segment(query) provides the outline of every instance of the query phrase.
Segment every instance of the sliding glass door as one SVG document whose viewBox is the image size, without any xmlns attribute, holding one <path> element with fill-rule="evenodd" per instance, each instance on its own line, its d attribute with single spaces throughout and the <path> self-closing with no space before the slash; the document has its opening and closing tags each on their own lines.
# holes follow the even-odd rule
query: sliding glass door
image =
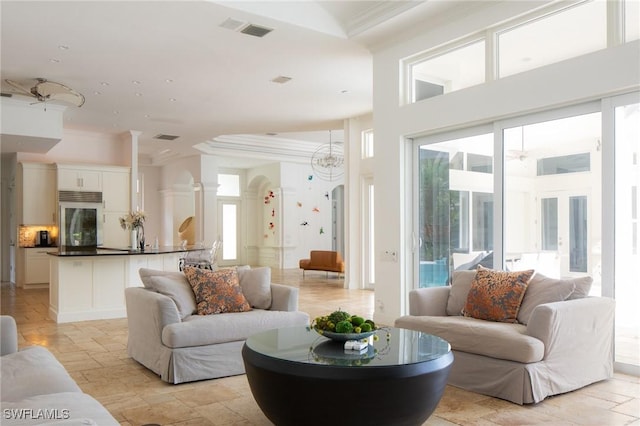
<svg viewBox="0 0 640 426">
<path fill-rule="evenodd" d="M 447 285 L 454 270 L 473 269 L 478 265 L 510 270 L 534 269 L 538 272 L 556 278 L 592 276 L 593 283 L 590 295 L 616 298 L 615 360 L 617 370 L 640 375 L 640 281 L 637 270 L 640 260 L 640 94 L 636 92 L 582 105 L 505 120 L 486 126 L 414 139 L 414 173 L 415 177 L 414 208 L 416 244 L 413 269 L 416 287 Z"/>
<path fill-rule="evenodd" d="M 479 128 L 458 137 L 444 138 L 422 138 L 416 141 L 418 149 L 417 171 L 419 178 L 417 212 L 418 230 L 417 265 L 416 265 L 419 287 L 446 286 L 454 269 L 471 269 L 481 262 L 484 266 L 493 267 L 493 229 L 493 135 L 487 132 L 487 128 Z"/>
<path fill-rule="evenodd" d="M 601 224 L 599 210 L 601 197 L 602 175 L 601 143 L 602 137 L 600 112 L 575 114 L 572 109 L 560 112 L 565 117 L 547 120 L 554 114 L 522 118 L 523 124 L 504 128 L 503 133 L 504 195 L 504 250 L 508 268 L 516 270 L 531 269 L 548 276 L 557 278 L 589 275 L 594 278 L 594 294 L 600 294 L 600 266 Z M 599 104 L 593 104 L 590 108 L 599 108 Z"/>
</svg>

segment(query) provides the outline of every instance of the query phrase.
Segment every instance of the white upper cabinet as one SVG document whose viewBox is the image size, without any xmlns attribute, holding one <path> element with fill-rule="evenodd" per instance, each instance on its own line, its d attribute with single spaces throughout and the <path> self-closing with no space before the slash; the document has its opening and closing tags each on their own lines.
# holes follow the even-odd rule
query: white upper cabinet
<svg viewBox="0 0 640 426">
<path fill-rule="evenodd" d="M 130 209 L 130 172 L 128 168 L 124 168 L 120 171 L 103 171 L 102 177 L 103 206 L 105 211 L 120 212 L 128 212 Z"/>
<path fill-rule="evenodd" d="M 58 165 L 58 190 L 85 191 L 94 191 L 98 192 L 102 191 L 102 172 L 96 168 L 92 169 L 83 167 L 81 168 L 73 168 L 71 167 Z"/>
<path fill-rule="evenodd" d="M 18 177 L 21 181 L 18 184 L 18 194 L 22 201 L 18 200 L 18 208 L 22 211 L 18 218 L 20 224 L 27 225 L 50 225 L 56 223 L 56 212 L 57 208 L 56 189 L 56 171 L 53 164 L 37 163 L 19 163 Z"/>
</svg>

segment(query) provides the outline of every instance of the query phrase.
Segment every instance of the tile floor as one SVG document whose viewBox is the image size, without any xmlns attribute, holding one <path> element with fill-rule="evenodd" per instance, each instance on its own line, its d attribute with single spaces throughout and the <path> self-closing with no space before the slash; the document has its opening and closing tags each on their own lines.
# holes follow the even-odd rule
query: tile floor
<svg viewBox="0 0 640 426">
<path fill-rule="evenodd" d="M 48 290 L 22 290 L 8 283 L 1 283 L 1 313 L 14 316 L 17 320 L 21 347 L 36 344 L 48 347 L 67 369 L 83 390 L 97 399 L 124 425 L 142 425 L 152 423 L 163 425 L 270 425 L 253 399 L 244 375 L 177 385 L 167 384 L 128 357 L 126 352 L 127 326 L 126 319 L 87 321 L 59 325 L 48 319 Z M 640 381 L 638 377 L 617 374 L 613 379 L 595 384 L 574 392 L 549 398 L 536 405 L 521 406 L 448 386 L 438 408 L 425 425 L 640 425 Z M 339 308 L 372 316 L 374 296 L 372 291 L 346 290 L 342 288 L 342 279 L 319 272 L 308 272 L 304 281 L 299 270 L 273 270 L 273 281 L 300 287 L 300 307 L 313 317 Z"/>
</svg>

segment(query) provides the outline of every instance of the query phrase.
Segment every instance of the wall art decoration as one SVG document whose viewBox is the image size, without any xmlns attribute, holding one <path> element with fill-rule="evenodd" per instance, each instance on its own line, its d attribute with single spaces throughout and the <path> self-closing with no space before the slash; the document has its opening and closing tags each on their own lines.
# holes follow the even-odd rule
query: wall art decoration
<svg viewBox="0 0 640 426">
<path fill-rule="evenodd" d="M 272 230 L 273 230 L 275 226 L 273 222 L 269 222 L 269 229 Z"/>
<path fill-rule="evenodd" d="M 303 226 L 307 226 L 310 224 L 306 221 L 304 221 L 299 225 Z"/>
<path fill-rule="evenodd" d="M 322 227 L 320 227 L 319 234 L 324 234 L 324 228 Z"/>
<path fill-rule="evenodd" d="M 318 207 L 314 207 L 312 210 L 313 212 L 317 213 L 321 212 L 320 211 Z"/>
<path fill-rule="evenodd" d="M 310 181 L 314 180 L 313 179 L 313 175 L 308 175 L 308 176 L 307 180 Z"/>
<path fill-rule="evenodd" d="M 274 217 L 275 217 L 275 209 L 272 209 L 271 212 L 271 216 Z"/>
<path fill-rule="evenodd" d="M 301 208 L 302 207 L 302 203 L 299 201 L 296 203 L 297 207 Z"/>
<path fill-rule="evenodd" d="M 329 193 L 327 190 L 324 195 L 327 200 L 329 200 Z"/>
<path fill-rule="evenodd" d="M 264 198 L 264 203 L 266 204 L 270 204 L 271 200 L 271 199 L 275 198 L 274 192 L 273 191 L 269 191 L 269 192 Z"/>
</svg>

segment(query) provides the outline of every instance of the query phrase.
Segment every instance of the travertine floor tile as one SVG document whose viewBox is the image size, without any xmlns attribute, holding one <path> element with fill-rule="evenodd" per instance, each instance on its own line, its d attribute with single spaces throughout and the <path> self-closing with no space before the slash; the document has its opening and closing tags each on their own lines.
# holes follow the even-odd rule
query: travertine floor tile
<svg viewBox="0 0 640 426">
<path fill-rule="evenodd" d="M 127 320 L 119 319 L 57 324 L 48 318 L 48 289 L 22 290 L 3 282 L 0 302 L 2 314 L 13 315 L 18 324 L 20 347 L 36 344 L 47 346 L 67 369 L 82 389 L 102 403 L 123 426 L 138 426 L 151 423 L 187 426 L 230 425 L 270 426 L 271 422 L 263 414 L 253 398 L 245 375 L 174 385 L 162 382 L 157 375 L 128 357 L 126 348 L 127 336 Z M 614 426 L 628 424 L 640 426 L 640 378 L 617 374 L 614 379 L 591 385 L 571 393 L 550 398 L 538 404 L 522 406 L 448 386 L 441 402 L 432 416 L 423 424 L 431 426 L 476 425 L 480 426 L 513 425 L 585 425 Z M 300 287 L 300 309 L 309 313 L 312 318 L 339 308 L 372 317 L 374 305 L 374 292 L 343 289 L 343 280 L 331 274 L 308 272 L 304 281 L 300 270 L 274 270 L 271 281 Z"/>
</svg>

